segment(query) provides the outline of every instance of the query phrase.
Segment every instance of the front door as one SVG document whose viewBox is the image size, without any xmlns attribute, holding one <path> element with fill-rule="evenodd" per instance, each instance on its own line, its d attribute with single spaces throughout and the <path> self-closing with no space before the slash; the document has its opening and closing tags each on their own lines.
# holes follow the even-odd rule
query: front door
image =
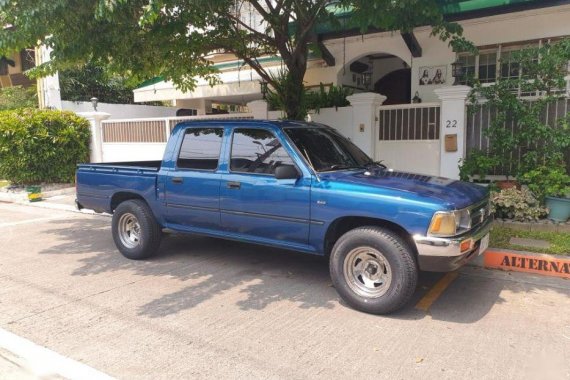
<svg viewBox="0 0 570 380">
<path fill-rule="evenodd" d="M 221 174 L 217 173 L 224 128 L 202 128 L 190 127 L 185 130 L 177 159 L 175 170 L 170 171 L 166 182 L 167 222 L 174 227 L 182 228 L 187 227 L 207 229 L 220 229 L 220 188 Z"/>
<path fill-rule="evenodd" d="M 276 179 L 274 175 L 275 168 L 279 165 L 295 165 L 290 156 L 277 137 L 269 130 L 261 128 L 236 128 L 233 132 L 228 173 L 222 175 L 221 194 L 221 218 L 222 226 L 225 230 L 249 237 L 300 245 L 308 245 L 309 228 L 310 182 L 300 179 Z"/>
</svg>

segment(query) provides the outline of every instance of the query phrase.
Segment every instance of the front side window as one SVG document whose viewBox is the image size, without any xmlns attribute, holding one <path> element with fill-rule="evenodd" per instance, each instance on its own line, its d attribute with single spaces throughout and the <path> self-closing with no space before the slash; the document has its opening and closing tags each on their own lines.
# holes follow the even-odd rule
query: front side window
<svg viewBox="0 0 570 380">
<path fill-rule="evenodd" d="M 271 175 L 274 174 L 275 168 L 280 165 L 294 165 L 292 160 L 277 138 L 269 131 L 261 129 L 245 128 L 239 128 L 234 130 L 231 153 L 230 169 L 232 172 L 253 173 L 267 174 Z"/>
<path fill-rule="evenodd" d="M 186 130 L 177 162 L 178 168 L 205 170 L 217 170 L 223 134 L 223 128 L 190 128 Z"/>
<path fill-rule="evenodd" d="M 373 163 L 373 160 L 369 157 L 350 141 L 336 132 L 332 130 L 321 128 L 286 128 L 285 131 L 301 153 L 313 168 L 318 172 L 330 171 L 364 167 Z"/>
</svg>

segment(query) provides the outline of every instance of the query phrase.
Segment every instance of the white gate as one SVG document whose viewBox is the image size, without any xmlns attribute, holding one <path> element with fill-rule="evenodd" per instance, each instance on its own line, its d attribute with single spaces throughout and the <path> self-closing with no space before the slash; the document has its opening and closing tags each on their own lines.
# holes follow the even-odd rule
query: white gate
<svg viewBox="0 0 570 380">
<path fill-rule="evenodd" d="M 380 160 L 390 168 L 409 172 L 435 175 L 439 175 L 440 167 L 440 103 L 420 103 L 418 104 L 392 105 L 379 107 L 378 115 L 379 123 L 376 145 L 376 160 Z"/>
</svg>

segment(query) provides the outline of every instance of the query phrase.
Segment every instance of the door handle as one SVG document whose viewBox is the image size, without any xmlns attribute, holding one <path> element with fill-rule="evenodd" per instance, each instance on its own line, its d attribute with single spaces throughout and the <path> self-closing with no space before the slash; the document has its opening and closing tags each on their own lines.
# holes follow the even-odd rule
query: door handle
<svg viewBox="0 0 570 380">
<path fill-rule="evenodd" d="M 240 189 L 241 187 L 241 183 L 239 182 L 232 181 L 228 181 L 227 184 L 226 183 L 228 189 Z"/>
<path fill-rule="evenodd" d="M 171 179 L 172 183 L 177 184 L 182 184 L 183 182 L 183 178 L 181 177 L 174 177 Z"/>
</svg>

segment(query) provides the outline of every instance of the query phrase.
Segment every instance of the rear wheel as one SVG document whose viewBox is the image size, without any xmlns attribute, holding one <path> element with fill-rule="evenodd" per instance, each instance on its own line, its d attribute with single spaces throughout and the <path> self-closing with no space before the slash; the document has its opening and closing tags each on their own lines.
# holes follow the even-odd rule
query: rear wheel
<svg viewBox="0 0 570 380">
<path fill-rule="evenodd" d="M 152 212 L 146 203 L 140 200 L 129 200 L 120 204 L 116 209 L 113 215 L 112 228 L 113 239 L 118 250 L 127 258 L 138 260 L 147 258 L 153 255 L 158 249 L 160 245 L 162 235 L 161 228 L 156 221 Z"/>
<path fill-rule="evenodd" d="M 410 299 L 414 293 L 417 284 L 418 270 L 413 254 L 405 242 L 396 234 L 391 231 L 376 227 L 362 227 L 350 231 L 343 235 L 336 243 L 333 248 L 330 259 L 330 272 L 333 283 L 339 294 L 350 306 L 362 311 L 375 314 L 385 314 L 393 312 L 403 307 Z"/>
</svg>

